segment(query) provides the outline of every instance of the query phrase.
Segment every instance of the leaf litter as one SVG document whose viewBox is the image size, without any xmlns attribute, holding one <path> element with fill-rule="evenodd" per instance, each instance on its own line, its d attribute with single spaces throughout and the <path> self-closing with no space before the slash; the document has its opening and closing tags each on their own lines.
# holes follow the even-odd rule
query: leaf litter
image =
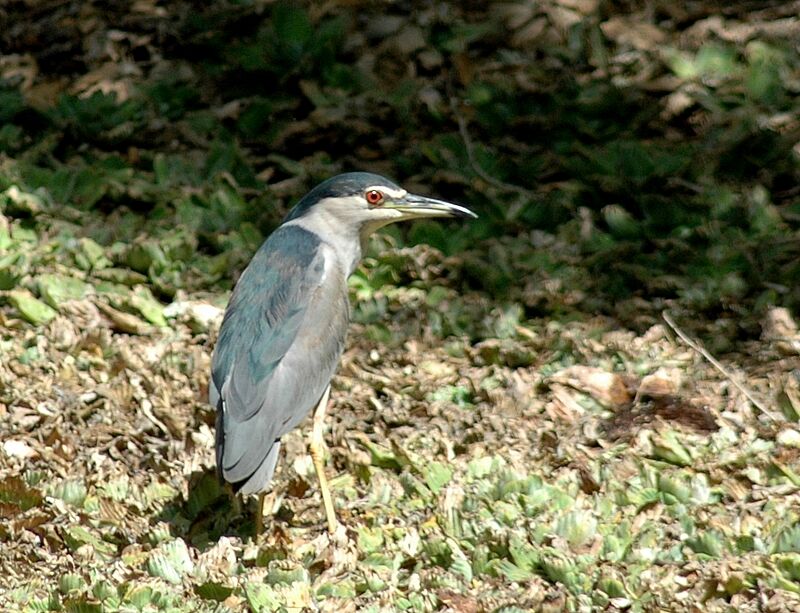
<svg viewBox="0 0 800 613">
<path fill-rule="evenodd" d="M 768 423 L 720 373 L 659 326 L 638 337 L 595 318 L 554 327 L 547 319 L 521 320 L 512 334 L 513 350 L 492 351 L 451 336 L 449 348 L 421 329 L 437 310 L 410 299 L 420 288 L 427 293 L 441 282 L 431 277 L 417 287 L 382 285 L 371 300 L 383 300 L 391 344 L 371 339 L 358 306 L 348 348 L 334 382 L 329 469 L 349 545 L 333 547 L 323 529 L 319 497 L 300 430 L 287 437 L 269 532 L 259 544 L 251 542 L 253 502 L 238 510 L 213 477 L 213 413 L 205 403 L 210 351 L 220 312 L 209 304 L 206 326 L 191 316 L 191 305 L 208 304 L 195 298 L 171 310 L 165 324 L 132 335 L 95 308 L 103 296 L 93 291 L 57 305 L 68 313 L 93 313 L 88 319 L 57 314 L 49 323 L 14 324 L 13 302 L 4 312 L 3 418 L 2 494 L 8 602 L 102 602 L 108 609 L 139 603 L 166 610 L 184 601 L 266 610 L 283 607 L 400 606 L 424 610 L 473 597 L 483 611 L 514 605 L 532 609 L 552 600 L 648 610 L 657 601 L 749 602 L 758 593 L 791 603 L 798 479 L 797 422 Z M 475 302 L 485 318 L 505 318 L 483 294 L 451 296 L 450 310 Z M 780 378 L 750 378 L 749 383 L 767 398 Z M 449 279 L 457 280 L 464 263 L 453 257 Z M 533 364 L 519 364 L 518 351 L 531 352 Z M 417 246 L 413 259 L 438 257 Z M 417 266 L 409 261 L 398 272 L 407 276 Z M 57 581 L 70 589 L 50 592 Z"/>
<path fill-rule="evenodd" d="M 256 247 L 266 222 L 248 210 L 280 211 L 310 180 L 337 170 L 322 151 L 325 132 L 344 120 L 359 160 L 387 159 L 383 172 L 422 164 L 379 133 L 386 117 L 354 117 L 375 98 L 342 95 L 344 63 L 332 67 L 324 61 L 344 26 L 335 19 L 276 8 L 281 36 L 297 38 L 265 57 L 244 41 L 232 50 L 245 67 L 270 74 L 272 59 L 291 72 L 325 68 L 300 77 L 297 100 L 216 101 L 215 121 L 237 121 L 240 139 L 262 130 L 257 111 L 276 118 L 269 155 L 251 142 L 252 169 L 238 145 L 193 104 L 192 80 L 157 84 L 149 98 L 172 123 L 149 111 L 136 92 L 150 57 L 155 71 L 188 70 L 163 56 L 148 25 L 170 15 L 154 3 L 138 1 L 116 29 L 88 4 L 86 50 L 67 3 L 54 3 L 40 23 L 30 40 L 51 41 L 56 32 L 69 32 L 61 43 L 90 64 L 82 74 L 68 63 L 52 73 L 25 54 L 3 59 L 3 77 L 19 83 L 22 100 L 3 90 L 6 113 L 43 111 L 68 149 L 71 139 L 118 152 L 79 159 L 66 175 L 60 167 L 3 161 L 0 234 L 0 536 L 2 540 L 0 602 L 10 610 L 458 610 L 792 610 L 800 606 L 800 451 L 797 330 L 790 308 L 762 308 L 742 316 L 744 276 L 723 251 L 711 253 L 722 272 L 652 274 L 629 246 L 659 222 L 657 198 L 632 215 L 629 195 L 691 165 L 624 137 L 598 148 L 575 147 L 565 165 L 541 157 L 521 141 L 496 140 L 498 165 L 480 137 L 515 111 L 503 94 L 508 79 L 524 91 L 546 91 L 549 81 L 517 67 L 514 54 L 539 53 L 560 67 L 571 42 L 587 45 L 590 69 L 620 85 L 665 94 L 661 121 L 730 131 L 758 110 L 758 121 L 792 137 L 797 129 L 783 99 L 797 68 L 781 62 L 776 41 L 796 27 L 796 13 L 774 5 L 765 13 L 710 15 L 703 6 L 659 7 L 660 22 L 643 11 L 605 19 L 595 2 L 560 1 L 507 5 L 499 16 L 512 32 L 508 55 L 499 66 L 466 51 L 497 36 L 491 25 L 460 21 L 437 48 L 425 49 L 427 22 L 367 15 L 368 25 L 350 45 L 361 48 L 364 74 L 396 73 L 415 89 L 407 68 L 435 72 L 450 59 L 470 105 L 445 105 L 447 88 L 433 77 L 418 99 L 432 117 L 461 112 L 454 141 L 435 134 L 419 148 L 427 168 L 438 167 L 437 185 L 476 193 L 512 231 L 502 238 L 462 235 L 420 224 L 408 236 L 434 245 L 395 249 L 399 234 L 377 237 L 351 284 L 354 323 L 332 394 L 328 468 L 346 538 L 328 536 L 302 430 L 287 435 L 265 538 L 252 542 L 254 501 L 233 502 L 213 475 L 213 410 L 206 405 L 210 356 L 229 281 Z M 773 248 L 771 260 L 792 274 L 792 243 L 771 243 L 771 233 L 791 226 L 795 208 L 778 169 L 773 204 L 762 185 L 743 196 L 683 174 L 676 187 L 714 200 L 716 221 L 745 208 L 753 224 L 740 247 L 761 258 L 753 243 Z M 565 177 L 573 169 L 607 198 L 593 214 L 589 199 L 566 201 L 577 223 L 530 232 L 550 193 L 573 194 L 588 189 Z M 707 349 L 725 363 L 722 372 L 663 325 L 660 315 L 667 305 L 676 324 L 717 343 Z M 528 157 L 540 164 L 542 207 L 523 207 L 532 190 L 513 183 L 530 171 L 502 161 Z M 408 94 L 377 92 L 379 112 L 411 115 Z M 743 86 L 753 104 L 736 117 L 715 106 L 715 95 L 739 105 Z M 23 152 L 25 134 L 0 130 L 3 151 Z M 719 230 L 684 216 L 675 236 Z M 772 282 L 753 301 L 793 295 L 790 287 Z M 53 136 L 37 134 L 39 151 L 57 157 Z M 640 284 L 620 299 L 611 286 L 620 278 Z M 702 45 L 711 35 L 746 48 L 741 55 L 720 44 Z M 209 156 L 171 149 L 171 143 L 209 149 Z M 159 150 L 153 157 L 137 134 L 152 136 Z M 759 330 L 737 340 L 730 323 Z M 306 104 L 314 106 L 306 119 L 285 119 Z M 276 37 L 269 28 L 254 34 L 261 44 Z M 326 24 L 320 37 L 310 36 L 311 22 Z M 253 167 L 271 187 L 261 195 Z M 756 397 L 771 408 L 772 419 L 751 402 Z M 137 163 L 152 156 L 152 173 Z"/>
</svg>

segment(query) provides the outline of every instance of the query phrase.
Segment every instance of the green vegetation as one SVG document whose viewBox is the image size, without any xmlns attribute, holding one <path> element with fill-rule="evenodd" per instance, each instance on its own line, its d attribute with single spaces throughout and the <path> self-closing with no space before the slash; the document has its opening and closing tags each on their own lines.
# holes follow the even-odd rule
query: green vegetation
<svg viewBox="0 0 800 613">
<path fill-rule="evenodd" d="M 0 62 L 0 541 L 0 609 L 15 611 L 361 610 L 368 611 L 716 611 L 800 608 L 800 336 L 793 319 L 800 310 L 800 62 L 796 6 L 775 2 L 718 8 L 655 4 L 549 0 L 543 2 L 447 3 L 409 13 L 369 3 L 121 3 L 110 8 L 75 2 L 10 3 L 0 35 L 7 53 Z M 350 281 L 354 327 L 334 388 L 328 467 L 348 541 L 332 545 L 324 531 L 318 492 L 300 430 L 286 438 L 268 534 L 253 543 L 252 500 L 239 509 L 213 478 L 213 411 L 205 404 L 210 352 L 230 286 L 263 239 L 307 188 L 335 173 L 356 169 L 379 171 L 418 191 L 462 202 L 482 215 L 476 222 L 392 227 L 372 240 L 368 256 Z M 720 362 L 720 369 L 685 344 L 661 318 L 664 310 Z"/>
</svg>

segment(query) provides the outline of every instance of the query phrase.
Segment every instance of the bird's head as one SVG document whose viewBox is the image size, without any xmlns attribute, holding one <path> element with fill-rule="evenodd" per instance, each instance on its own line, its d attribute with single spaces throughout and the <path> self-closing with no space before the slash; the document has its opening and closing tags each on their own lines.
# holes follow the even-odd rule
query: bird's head
<svg viewBox="0 0 800 613">
<path fill-rule="evenodd" d="M 329 225 L 342 229 L 349 229 L 363 239 L 376 229 L 394 222 L 427 217 L 478 217 L 465 207 L 448 202 L 410 193 L 385 177 L 371 173 L 355 172 L 337 175 L 323 182 L 307 194 L 291 211 L 285 221 L 308 217 L 317 217 Z"/>
</svg>

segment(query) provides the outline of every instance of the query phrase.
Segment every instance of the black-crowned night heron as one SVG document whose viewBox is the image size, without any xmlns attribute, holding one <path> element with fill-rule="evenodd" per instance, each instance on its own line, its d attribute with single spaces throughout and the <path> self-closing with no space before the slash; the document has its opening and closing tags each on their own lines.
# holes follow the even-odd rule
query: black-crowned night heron
<svg viewBox="0 0 800 613">
<path fill-rule="evenodd" d="M 331 380 L 343 351 L 349 318 L 347 279 L 359 263 L 369 233 L 392 222 L 427 217 L 477 217 L 470 210 L 454 204 L 411 194 L 383 176 L 360 172 L 339 175 L 323 182 L 302 198 L 256 253 L 238 281 L 229 301 L 213 355 L 210 403 L 216 407 L 216 456 L 219 476 L 243 494 L 260 493 L 256 526 L 257 535 L 262 529 L 264 495 L 276 467 L 281 437 L 297 426 L 315 408 L 309 451 L 319 480 L 329 530 L 334 533 L 338 524 L 324 471 L 324 415 L 329 396 Z"/>
</svg>

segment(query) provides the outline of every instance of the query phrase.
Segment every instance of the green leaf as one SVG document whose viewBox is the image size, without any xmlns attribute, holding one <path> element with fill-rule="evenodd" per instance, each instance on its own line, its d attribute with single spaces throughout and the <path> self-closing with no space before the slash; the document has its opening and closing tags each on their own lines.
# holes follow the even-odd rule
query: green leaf
<svg viewBox="0 0 800 613">
<path fill-rule="evenodd" d="M 598 582 L 597 587 L 603 592 L 611 598 L 627 598 L 629 595 L 623 583 L 615 577 L 602 577 Z"/>
<path fill-rule="evenodd" d="M 182 539 L 178 538 L 173 541 L 163 544 L 151 554 L 147 564 L 148 572 L 155 577 L 159 577 L 173 584 L 180 584 L 184 575 L 191 572 L 194 567 L 186 544 Z"/>
<path fill-rule="evenodd" d="M 164 307 L 153 295 L 149 288 L 145 286 L 137 286 L 128 297 L 127 304 L 133 309 L 143 316 L 148 322 L 162 327 L 168 325 L 163 313 Z"/>
<path fill-rule="evenodd" d="M 593 539 L 597 531 L 597 520 L 591 513 L 581 510 L 575 510 L 560 517 L 555 521 L 554 532 L 566 539 L 572 547 L 579 547 L 588 543 Z"/>
<path fill-rule="evenodd" d="M 288 51 L 294 58 L 298 58 L 303 48 L 312 36 L 313 32 L 309 16 L 304 8 L 289 2 L 283 2 L 276 5 L 272 15 L 273 24 L 276 32 Z"/>
<path fill-rule="evenodd" d="M 371 553 L 380 549 L 384 545 L 383 529 L 379 527 L 371 528 L 366 526 L 358 527 L 358 536 L 357 540 L 359 550 L 365 553 Z"/>
<path fill-rule="evenodd" d="M 662 473 L 658 473 L 658 489 L 663 492 L 668 493 L 680 502 L 685 504 L 690 501 L 692 493 L 688 486 L 684 484 L 681 480 L 674 475 L 669 475 Z"/>
<path fill-rule="evenodd" d="M 198 585 L 194 589 L 196 594 L 202 598 L 208 600 L 213 600 L 218 602 L 222 602 L 230 596 L 233 592 L 234 588 L 219 583 L 211 582 L 208 582 Z"/>
<path fill-rule="evenodd" d="M 266 611 L 276 611 L 281 605 L 281 601 L 278 594 L 269 586 L 262 583 L 250 582 L 245 584 L 245 595 L 252 610 L 256 613 L 260 613 Z"/>
<path fill-rule="evenodd" d="M 16 309 L 22 318 L 34 325 L 42 325 L 47 323 L 53 319 L 57 315 L 56 311 L 45 303 L 34 297 L 32 293 L 27 290 L 11 290 L 6 295 L 9 301 Z"/>
<path fill-rule="evenodd" d="M 162 501 L 169 500 L 178 495 L 177 490 L 167 483 L 161 482 L 152 482 L 144 489 L 143 498 L 146 505 L 150 506 Z"/>
<path fill-rule="evenodd" d="M 105 541 L 85 527 L 84 526 L 70 526 L 65 529 L 65 541 L 70 549 L 75 551 L 84 545 L 89 545 L 100 558 L 107 560 L 117 553 L 117 547 L 113 544 Z"/>
<path fill-rule="evenodd" d="M 402 469 L 402 464 L 395 453 L 391 449 L 375 444 L 365 439 L 360 441 L 369 451 L 372 465 L 382 468 L 397 470 Z"/>
<path fill-rule="evenodd" d="M 8 506 L 0 511 L 0 518 L 8 514 L 26 511 L 31 508 L 39 505 L 42 501 L 42 495 L 38 490 L 28 487 L 28 485 L 18 477 L 8 477 L 0 482 L 0 504 Z"/>
<path fill-rule="evenodd" d="M 125 594 L 123 600 L 126 602 L 131 604 L 139 610 L 143 610 L 150 605 L 153 600 L 154 594 L 153 590 L 150 586 L 132 584 Z"/>
<path fill-rule="evenodd" d="M 564 552 L 551 549 L 542 553 L 539 560 L 539 564 L 544 575 L 553 581 L 559 582 L 565 585 L 572 593 L 579 593 L 585 580 L 590 580 L 588 574 L 582 572 L 573 560 L 575 556 L 569 557 Z"/>
<path fill-rule="evenodd" d="M 39 239 L 37 232 L 33 229 L 25 227 L 19 224 L 15 224 L 11 226 L 11 235 L 14 241 L 25 243 L 37 243 Z"/>
<path fill-rule="evenodd" d="M 467 467 L 469 477 L 472 479 L 482 479 L 494 472 L 496 472 L 505 467 L 505 460 L 496 456 L 484 456 L 470 461 Z"/>
<path fill-rule="evenodd" d="M 718 558 L 722 556 L 727 549 L 724 536 L 721 532 L 714 530 L 707 530 L 696 537 L 687 539 L 686 544 L 697 553 L 705 554 L 711 557 Z"/>
<path fill-rule="evenodd" d="M 117 591 L 109 581 L 101 580 L 96 583 L 92 588 L 92 592 L 97 599 L 101 601 L 112 600 L 117 599 L 118 595 Z"/>
<path fill-rule="evenodd" d="M 690 466 L 692 463 L 692 458 L 689 452 L 679 439 L 679 435 L 674 430 L 667 430 L 653 437 L 653 456 L 670 463 L 682 466 Z"/>
<path fill-rule="evenodd" d="M 152 267 L 157 272 L 163 269 L 167 263 L 166 257 L 158 242 L 152 239 L 148 239 L 135 243 L 128 251 L 125 263 L 133 270 L 143 274 L 148 274 Z"/>
<path fill-rule="evenodd" d="M 637 237 L 641 231 L 639 225 L 633 216 L 619 204 L 611 204 L 603 208 L 601 212 L 612 235 L 618 238 L 628 239 Z"/>
<path fill-rule="evenodd" d="M 103 613 L 104 607 L 99 603 L 91 601 L 85 596 L 80 596 L 73 599 L 69 598 L 64 600 L 64 610 L 68 613 Z"/>
<path fill-rule="evenodd" d="M 105 251 L 100 245 L 90 238 L 82 237 L 79 242 L 81 252 L 88 264 L 88 268 L 96 270 L 106 268 L 111 265 L 111 261 L 105 256 Z"/>
<path fill-rule="evenodd" d="M 529 570 L 521 568 L 506 559 L 502 559 L 497 564 L 497 568 L 501 574 L 503 574 L 508 581 L 515 582 L 526 582 L 533 578 L 534 574 Z"/>
<path fill-rule="evenodd" d="M 272 585 L 284 584 L 285 585 L 290 585 L 294 583 L 300 583 L 309 584 L 310 580 L 309 573 L 304 567 L 300 566 L 291 567 L 287 568 L 284 561 L 277 560 L 270 564 L 269 571 L 265 579 L 265 582 Z"/>
<path fill-rule="evenodd" d="M 795 523 L 786 527 L 779 532 L 771 551 L 775 553 L 796 552 L 800 553 L 800 523 Z"/>
<path fill-rule="evenodd" d="M 525 541 L 518 537 L 512 537 L 509 544 L 509 553 L 515 565 L 526 570 L 532 571 L 538 563 L 539 555 L 538 550 Z"/>
<path fill-rule="evenodd" d="M 145 275 L 126 268 L 108 268 L 94 271 L 93 276 L 95 278 L 107 281 L 116 285 L 133 286 L 146 283 L 148 279 Z"/>
<path fill-rule="evenodd" d="M 39 293 L 43 300 L 50 306 L 57 310 L 62 303 L 71 300 L 78 300 L 84 297 L 88 293 L 90 286 L 86 283 L 73 277 L 57 274 L 42 274 L 37 279 Z"/>
<path fill-rule="evenodd" d="M 437 462 L 432 462 L 425 467 L 423 474 L 426 484 L 434 494 L 438 494 L 442 487 L 449 483 L 452 478 L 452 471 L 447 465 Z"/>
<path fill-rule="evenodd" d="M 0 210 L 3 210 L 13 216 L 24 216 L 35 215 L 41 212 L 45 206 L 43 199 L 37 194 L 21 190 L 18 186 L 12 185 L 0 194 Z"/>
<path fill-rule="evenodd" d="M 469 559 L 455 541 L 450 541 L 450 549 L 452 557 L 452 562 L 449 570 L 459 575 L 468 583 L 472 581 L 473 577 L 473 569 Z"/>
<path fill-rule="evenodd" d="M 800 583 L 800 555 L 796 554 L 790 554 L 786 555 L 778 556 L 777 567 L 789 580 Z"/>
<path fill-rule="evenodd" d="M 87 488 L 83 481 L 71 479 L 66 479 L 54 488 L 52 495 L 63 500 L 73 506 L 82 507 L 87 497 Z"/>
<path fill-rule="evenodd" d="M 190 485 L 186 507 L 186 512 L 189 519 L 195 521 L 203 512 L 208 513 L 213 505 L 221 498 L 226 497 L 226 492 L 221 486 L 217 476 L 210 473 L 204 473 L 197 481 L 193 480 Z"/>
<path fill-rule="evenodd" d="M 79 592 L 85 588 L 86 584 L 84 580 L 80 575 L 69 573 L 61 576 L 59 579 L 59 589 L 62 594 L 66 595 L 74 591 Z"/>
<path fill-rule="evenodd" d="M 356 585 L 351 579 L 341 579 L 334 582 L 322 584 L 316 591 L 317 595 L 322 596 L 329 596 L 333 598 L 339 598 L 348 600 L 352 600 L 357 594 Z"/>
</svg>

